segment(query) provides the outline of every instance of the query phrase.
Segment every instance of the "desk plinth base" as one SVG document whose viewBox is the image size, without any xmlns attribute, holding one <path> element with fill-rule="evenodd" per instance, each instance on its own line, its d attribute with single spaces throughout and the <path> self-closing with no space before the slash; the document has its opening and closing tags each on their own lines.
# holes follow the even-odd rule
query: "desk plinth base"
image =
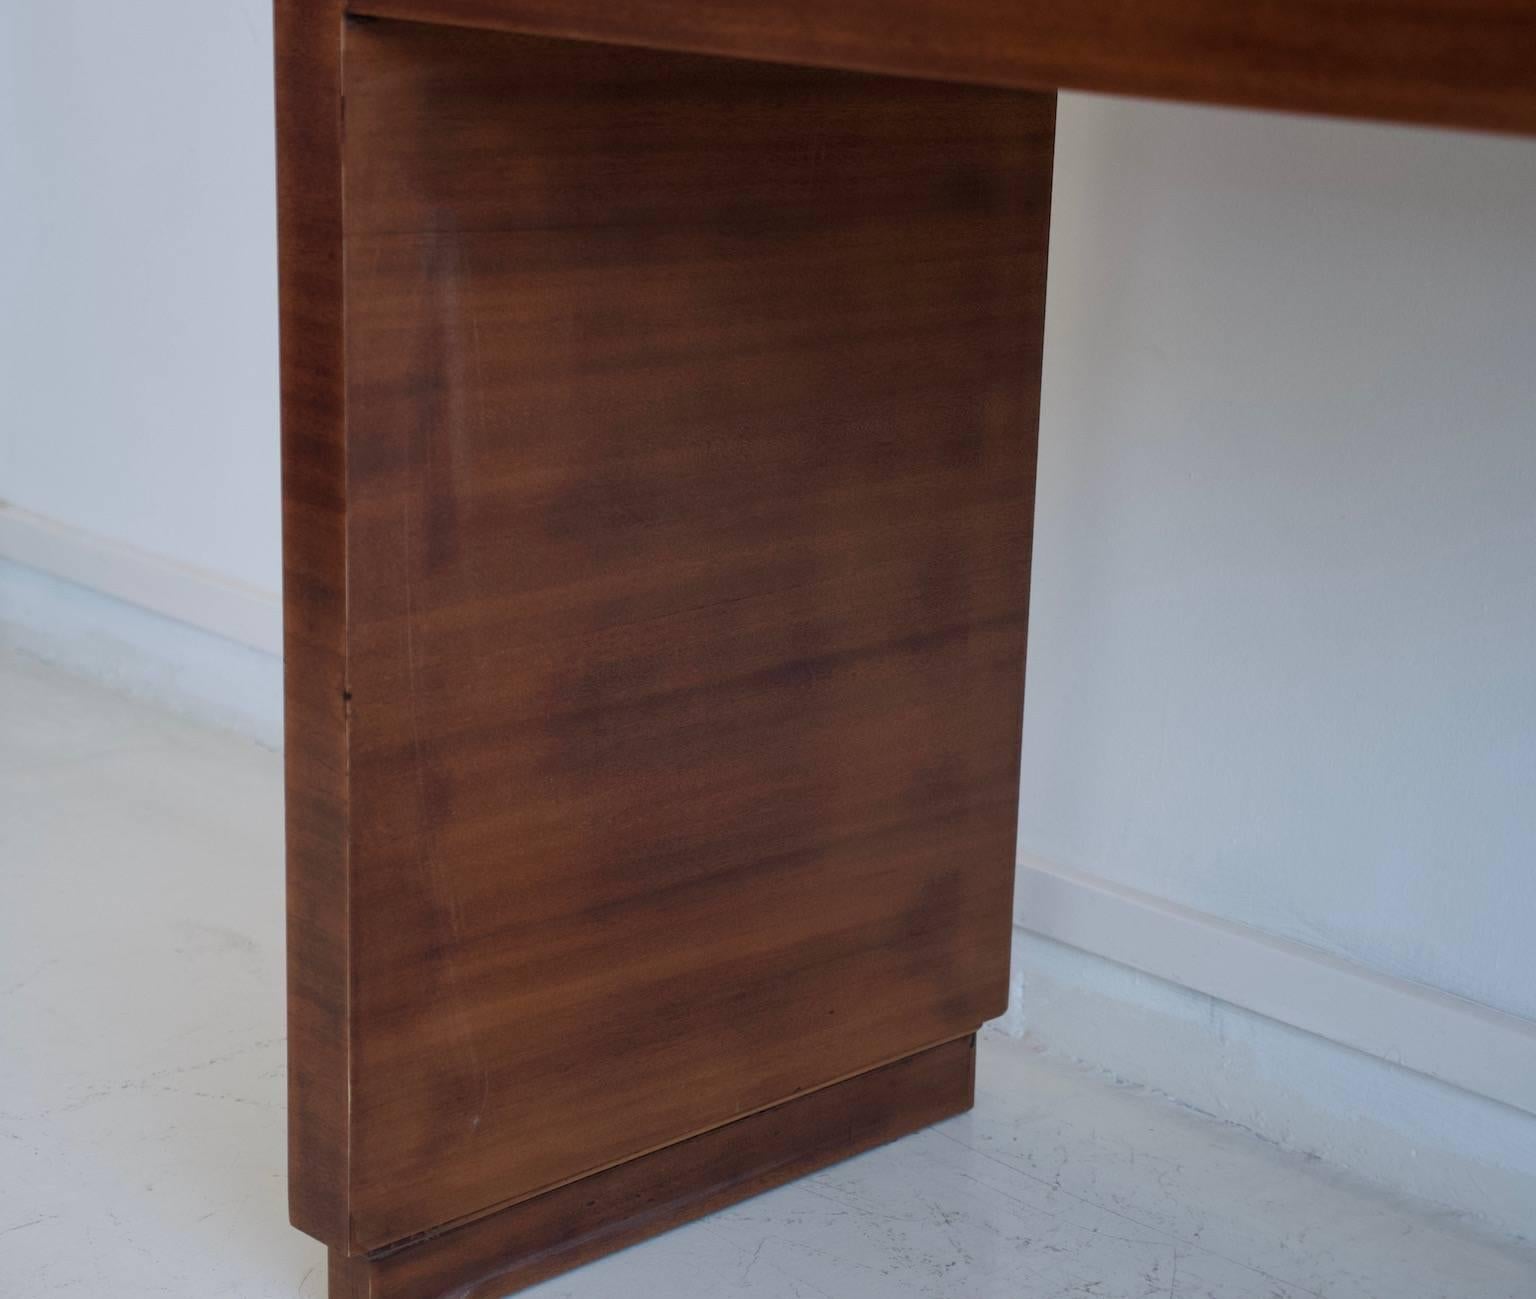
<svg viewBox="0 0 1536 1299">
<path fill-rule="evenodd" d="M 969 1109 L 974 1101 L 974 1035 L 917 1054 L 569 1184 L 460 1227 L 380 1255 L 349 1258 L 333 1249 L 330 1258 L 330 1299 L 497 1299 Z"/>
</svg>

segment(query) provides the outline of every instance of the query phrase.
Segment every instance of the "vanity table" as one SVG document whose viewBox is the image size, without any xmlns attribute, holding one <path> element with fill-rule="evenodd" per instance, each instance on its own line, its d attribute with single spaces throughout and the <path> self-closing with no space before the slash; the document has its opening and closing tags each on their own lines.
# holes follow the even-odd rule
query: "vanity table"
<svg viewBox="0 0 1536 1299">
<path fill-rule="evenodd" d="M 1536 2 L 1505 0 L 276 0 L 282 324 L 292 1222 L 329 1246 L 332 1299 L 464 1299 L 502 1295 L 970 1107 L 977 1027 L 1005 1010 L 1056 89 L 1071 88 L 1536 134 Z"/>
</svg>

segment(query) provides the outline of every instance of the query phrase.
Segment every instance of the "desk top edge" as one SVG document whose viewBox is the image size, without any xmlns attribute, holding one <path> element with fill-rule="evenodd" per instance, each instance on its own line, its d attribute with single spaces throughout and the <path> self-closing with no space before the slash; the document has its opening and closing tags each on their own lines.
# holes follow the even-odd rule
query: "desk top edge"
<svg viewBox="0 0 1536 1299">
<path fill-rule="evenodd" d="M 738 0 L 705 5 L 689 0 L 346 0 L 351 16 L 448 24 L 757 60 L 1043 91 L 1072 90 L 1521 134 L 1536 134 L 1536 1 L 1479 0 L 1474 12 L 1461 0 L 1302 0 L 1278 6 L 1253 0 L 1149 0 L 1130 7 L 1116 0 Z"/>
</svg>

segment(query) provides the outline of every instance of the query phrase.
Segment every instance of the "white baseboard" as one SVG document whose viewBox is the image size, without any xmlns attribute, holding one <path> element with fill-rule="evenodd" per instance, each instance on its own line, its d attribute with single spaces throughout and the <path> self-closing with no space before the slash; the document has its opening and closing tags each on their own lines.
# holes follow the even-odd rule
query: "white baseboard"
<svg viewBox="0 0 1536 1299">
<path fill-rule="evenodd" d="M 29 567 L 0 559 L 0 650 L 27 655 L 120 690 L 201 722 L 239 733 L 273 749 L 282 746 L 282 660 L 277 656 Z"/>
<path fill-rule="evenodd" d="M 1008 1016 L 994 1027 L 1049 1053 L 1090 1068 L 1118 1084 L 1146 1089 L 1319 1161 L 1319 1177 L 1348 1176 L 1427 1201 L 1501 1231 L 1531 1238 L 1536 1220 L 1536 1117 L 1252 1012 L 1019 928 L 1014 935 L 1012 1004 Z"/>
<path fill-rule="evenodd" d="M 1362 967 L 1304 945 L 1276 938 L 1033 857 L 1020 862 L 1015 917 L 1020 926 L 1046 937 L 1512 1107 L 1536 1116 L 1536 1022 Z"/>
<path fill-rule="evenodd" d="M 104 538 L 0 502 L 0 559 L 18 564 L 269 655 L 282 654 L 281 602 L 277 593 L 253 587 L 213 572 L 154 555 L 118 541 Z"/>
</svg>

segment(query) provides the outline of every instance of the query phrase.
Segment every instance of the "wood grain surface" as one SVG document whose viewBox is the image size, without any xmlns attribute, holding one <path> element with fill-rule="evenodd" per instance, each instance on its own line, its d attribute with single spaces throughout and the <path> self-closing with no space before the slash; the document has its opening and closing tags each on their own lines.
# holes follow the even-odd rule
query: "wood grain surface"
<svg viewBox="0 0 1536 1299">
<path fill-rule="evenodd" d="M 373 1250 L 495 1209 L 972 1031 L 1005 1007 L 1054 101 L 1047 97 L 380 22 L 350 26 L 346 54 L 348 861 L 348 973 L 350 1139 L 348 1252 Z"/>
<path fill-rule="evenodd" d="M 752 0 L 349 0 L 353 12 L 807 64 L 1047 90 L 1072 89 L 1531 133 L 1536 132 L 1536 5 L 1526 0 Z"/>
<path fill-rule="evenodd" d="M 974 1039 L 968 1036 L 666 1148 L 451 1231 L 375 1256 L 346 1257 L 333 1249 L 330 1260 L 330 1299 L 494 1299 L 971 1108 L 974 1089 Z"/>
<path fill-rule="evenodd" d="M 348 1239 L 349 939 L 346 647 L 346 489 L 342 153 L 342 14 L 340 1 L 278 0 L 275 11 L 280 259 L 284 609 L 290 1209 L 294 1225 L 326 1241 Z"/>
</svg>

